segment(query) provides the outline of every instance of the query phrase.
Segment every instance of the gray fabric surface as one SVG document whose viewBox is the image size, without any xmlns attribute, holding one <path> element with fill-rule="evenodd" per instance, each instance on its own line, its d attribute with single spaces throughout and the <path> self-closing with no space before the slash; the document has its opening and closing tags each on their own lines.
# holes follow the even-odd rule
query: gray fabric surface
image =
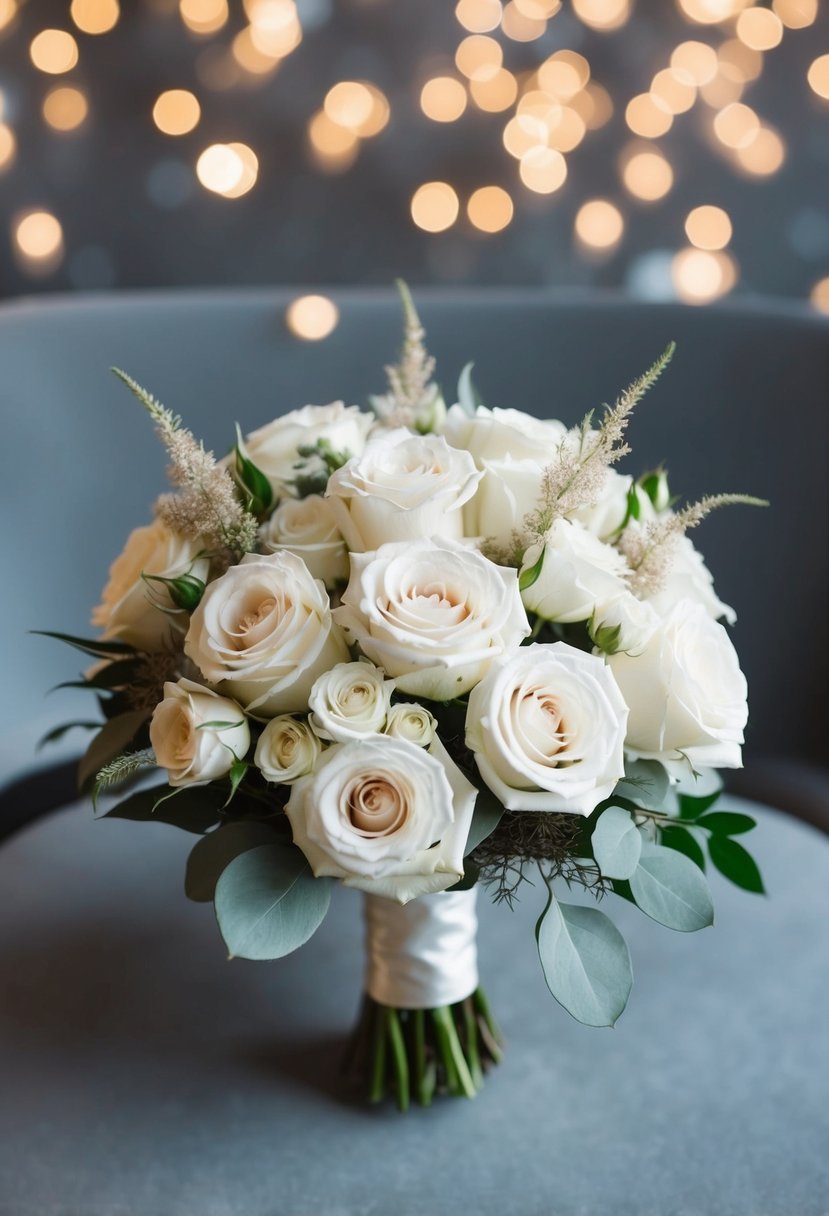
<svg viewBox="0 0 829 1216">
<path fill-rule="evenodd" d="M 630 942 L 637 979 L 629 1008 L 613 1032 L 589 1030 L 572 1023 L 545 992 L 531 934 L 542 893 L 529 888 L 514 914 L 482 898 L 481 972 L 509 1042 L 506 1059 L 474 1102 L 448 1099 L 401 1117 L 392 1107 L 367 1108 L 349 1094 L 337 1075 L 338 1056 L 358 1002 L 361 967 L 360 896 L 340 889 L 324 927 L 304 950 L 278 963 L 227 962 L 209 906 L 188 904 L 181 892 L 184 860 L 192 839 L 163 826 L 93 821 L 88 806 L 74 807 L 20 834 L 0 854 L 0 1208 L 4 1216 L 421 1216 L 462 1211 L 488 1216 L 821 1216 L 829 1211 L 829 1036 L 825 1011 L 829 965 L 829 840 L 794 820 L 762 809 L 752 846 L 765 871 L 770 899 L 752 897 L 713 877 L 718 923 L 714 930 L 685 936 L 660 928 L 618 899 L 607 907 Z"/>
</svg>

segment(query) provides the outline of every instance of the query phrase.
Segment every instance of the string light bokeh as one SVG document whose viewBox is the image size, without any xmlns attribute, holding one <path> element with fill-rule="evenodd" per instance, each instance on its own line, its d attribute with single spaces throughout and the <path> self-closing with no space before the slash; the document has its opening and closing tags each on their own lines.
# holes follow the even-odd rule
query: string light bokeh
<svg viewBox="0 0 829 1216">
<path fill-rule="evenodd" d="M 705 304 L 733 293 L 781 294 L 829 310 L 829 0 L 433 0 L 176 0 L 0 0 L 0 293 L 144 286 L 274 282 L 388 282 L 397 275 L 420 281 L 621 287 L 640 298 Z M 338 318 L 312 294 L 289 324 L 302 337 L 324 337 Z"/>
</svg>

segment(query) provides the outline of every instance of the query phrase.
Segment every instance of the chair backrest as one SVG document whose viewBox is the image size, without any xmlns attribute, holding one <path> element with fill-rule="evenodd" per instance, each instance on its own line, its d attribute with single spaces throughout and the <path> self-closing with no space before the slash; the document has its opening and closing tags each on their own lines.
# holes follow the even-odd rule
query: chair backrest
<svg viewBox="0 0 829 1216">
<path fill-rule="evenodd" d="M 474 361 L 476 382 L 485 401 L 575 423 L 590 408 L 609 401 L 673 339 L 679 344 L 673 367 L 638 409 L 629 433 L 634 452 L 624 467 L 638 471 L 666 461 L 674 492 L 691 499 L 713 491 L 743 491 L 770 498 L 770 512 L 737 507 L 712 518 L 694 536 L 716 576 L 719 595 L 739 610 L 734 638 L 748 675 L 752 702 L 749 752 L 825 759 L 829 423 L 829 325 L 825 319 L 787 306 L 692 308 L 638 304 L 601 295 L 567 296 L 524 290 L 477 290 L 473 293 L 422 290 L 416 295 L 447 398 L 464 363 Z M 29 765 L 34 735 L 69 714 L 78 701 L 42 700 L 46 689 L 81 665 L 55 643 L 26 634 L 37 627 L 83 633 L 108 567 L 130 529 L 148 519 L 151 500 L 164 486 L 164 458 L 142 409 L 106 369 L 120 365 L 177 412 L 219 453 L 230 448 L 236 419 L 247 430 L 293 407 L 341 398 L 358 403 L 384 386 L 383 366 L 397 353 L 400 332 L 399 309 L 393 291 L 334 292 L 341 318 L 332 335 L 321 343 L 301 342 L 285 329 L 284 309 L 296 292 L 256 290 L 130 294 L 21 302 L 0 308 L 4 594 L 0 603 L 0 633 L 4 647 L 0 774 Z"/>
</svg>

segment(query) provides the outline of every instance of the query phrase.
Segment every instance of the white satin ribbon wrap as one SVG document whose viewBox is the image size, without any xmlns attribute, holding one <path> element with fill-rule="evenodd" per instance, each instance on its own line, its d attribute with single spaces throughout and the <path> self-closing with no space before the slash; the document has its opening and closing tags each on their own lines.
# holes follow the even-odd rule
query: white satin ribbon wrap
<svg viewBox="0 0 829 1216">
<path fill-rule="evenodd" d="M 367 966 L 366 989 L 369 996 L 382 1005 L 406 1009 L 427 1009 L 456 1003 L 471 995 L 478 986 L 476 888 L 465 891 L 437 893 L 416 898 L 403 906 L 385 897 L 365 895 L 364 905 L 367 934 Z"/>
</svg>

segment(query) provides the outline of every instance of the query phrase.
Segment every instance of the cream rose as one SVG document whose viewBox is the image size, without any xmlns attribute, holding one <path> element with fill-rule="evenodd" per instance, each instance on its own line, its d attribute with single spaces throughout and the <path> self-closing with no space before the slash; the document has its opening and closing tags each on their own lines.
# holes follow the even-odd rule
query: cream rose
<svg viewBox="0 0 829 1216">
<path fill-rule="evenodd" d="M 613 675 L 601 659 L 563 643 L 534 644 L 496 662 L 491 672 L 470 694 L 466 722 L 466 739 L 485 783 L 507 809 L 589 815 L 601 801 L 609 797 L 624 772 L 623 747 L 628 711 Z"/>
<path fill-rule="evenodd" d="M 208 576 L 209 560 L 199 556 L 201 545 L 172 532 L 158 519 L 151 524 L 132 531 L 123 551 L 111 566 L 109 580 L 102 594 L 102 602 L 93 612 L 92 623 L 103 630 L 104 638 L 122 641 L 142 651 L 153 653 L 165 650 L 176 633 L 185 632 L 188 620 L 185 613 L 169 614 L 174 607 L 164 583 L 145 582 L 141 574 L 172 578 L 188 573 L 205 582 Z"/>
<path fill-rule="evenodd" d="M 392 706 L 387 718 L 384 733 L 389 736 L 403 739 L 425 748 L 430 747 L 437 733 L 437 722 L 433 715 L 424 707 L 416 703 L 401 702 Z"/>
<path fill-rule="evenodd" d="M 347 580 L 349 571 L 348 551 L 344 539 L 337 526 L 330 503 L 323 496 L 311 494 L 303 499 L 284 499 L 260 530 L 261 547 L 267 552 L 290 551 L 303 560 L 314 578 L 322 579 L 328 589 Z"/>
<path fill-rule="evenodd" d="M 656 595 L 649 597 L 649 601 L 661 616 L 666 616 L 682 598 L 699 602 L 713 619 L 724 618 L 732 626 L 736 620 L 735 610 L 722 602 L 714 591 L 714 580 L 701 555 L 687 536 L 676 537 L 671 555 L 671 564 L 665 584 Z"/>
<path fill-rule="evenodd" d="M 544 468 L 554 459 L 567 431 L 563 424 L 555 420 L 540 420 L 516 410 L 479 407 L 471 418 L 456 404 L 448 412 L 444 435 L 451 445 L 469 452 L 484 475 L 474 496 L 464 509 L 465 532 L 467 536 L 492 537 L 501 542 L 509 541 L 512 531 L 520 526 L 525 515 L 537 506 Z"/>
<path fill-rule="evenodd" d="M 604 543 L 581 525 L 564 519 L 557 519 L 544 540 L 530 546 L 525 553 L 521 573 L 529 572 L 541 559 L 541 567 L 536 580 L 521 593 L 525 607 L 545 619 L 566 623 L 588 620 L 598 608 L 625 592 L 628 567 L 624 557 L 613 547 Z"/>
<path fill-rule="evenodd" d="M 609 654 L 623 651 L 632 655 L 642 653 L 659 622 L 660 618 L 650 603 L 639 599 L 631 592 L 627 591 L 596 610 L 589 626 L 590 636 L 599 650 Z"/>
<path fill-rule="evenodd" d="M 369 431 L 374 424 L 374 416 L 354 406 L 346 407 L 342 401 L 322 406 L 309 405 L 291 412 L 250 433 L 244 440 L 245 453 L 267 477 L 276 499 L 292 494 L 300 448 L 314 445 L 321 440 L 326 441 L 335 451 L 355 455 L 362 451 Z"/>
<path fill-rule="evenodd" d="M 388 542 L 421 539 L 436 535 L 460 540 L 463 535 L 462 507 L 472 496 L 481 477 L 470 454 L 449 446 L 443 437 L 435 435 L 415 435 L 401 428 L 377 434 L 370 439 L 363 453 L 332 474 L 326 490 L 340 528 L 352 551 L 374 550 Z"/>
<path fill-rule="evenodd" d="M 394 683 L 386 679 L 378 668 L 367 662 L 341 663 L 318 677 L 311 690 L 309 704 L 313 729 L 321 739 L 343 742 L 369 734 L 382 732 L 385 725 Z"/>
<path fill-rule="evenodd" d="M 476 685 L 499 655 L 514 650 L 530 630 L 518 590 L 517 571 L 496 566 L 476 551 L 453 541 L 434 540 L 383 545 L 376 553 L 352 555 L 351 579 L 334 614 L 350 643 L 359 645 L 363 653 L 393 678 L 399 691 L 438 700 L 451 700 Z"/>
<path fill-rule="evenodd" d="M 277 784 L 290 784 L 312 771 L 322 751 L 322 745 L 307 721 L 284 713 L 268 721 L 257 743 L 253 761 L 267 782 Z"/>
<path fill-rule="evenodd" d="M 653 633 L 641 655 L 614 654 L 607 660 L 630 710 L 626 748 L 635 757 L 658 760 L 675 776 L 705 767 L 741 767 L 741 746 L 747 718 L 747 685 L 732 644 L 724 627 L 713 621 L 701 604 L 685 599 L 678 602 Z"/>
<path fill-rule="evenodd" d="M 477 793 L 436 739 L 430 753 L 410 742 L 385 736 L 370 736 L 333 746 L 324 752 L 313 773 L 294 784 L 286 809 L 297 845 L 305 854 L 315 875 L 341 878 L 344 884 L 406 903 L 413 898 L 447 889 L 463 876 L 463 856 Z"/>
<path fill-rule="evenodd" d="M 322 582 L 313 579 L 303 561 L 288 551 L 268 555 L 249 554 L 208 587 L 198 608 L 194 611 L 184 649 L 206 679 L 231 693 L 257 717 L 268 718 L 280 713 L 307 709 L 309 691 L 318 675 L 348 658 L 348 650 L 332 618 L 328 598 Z"/>
<path fill-rule="evenodd" d="M 164 684 L 164 697 L 153 712 L 149 730 L 151 744 L 159 767 L 167 769 L 170 786 L 205 784 L 227 775 L 235 759 L 243 759 L 250 745 L 250 730 L 244 714 L 236 703 L 186 678 Z"/>
</svg>

